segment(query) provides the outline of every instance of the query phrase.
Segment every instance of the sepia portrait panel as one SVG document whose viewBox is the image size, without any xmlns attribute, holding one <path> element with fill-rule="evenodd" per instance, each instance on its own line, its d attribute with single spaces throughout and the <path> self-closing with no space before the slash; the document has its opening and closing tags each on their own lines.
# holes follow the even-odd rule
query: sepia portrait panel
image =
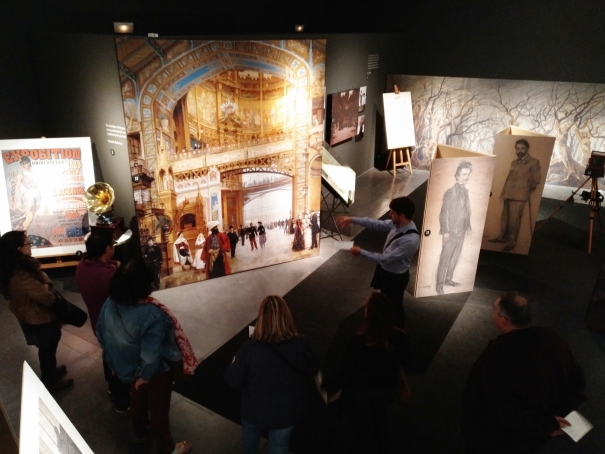
<svg viewBox="0 0 605 454">
<path fill-rule="evenodd" d="M 439 145 L 430 169 L 423 223 L 423 228 L 414 293 L 416 297 L 430 296 L 440 294 L 467 292 L 473 290 L 485 219 L 495 164 L 495 159 L 491 156 L 473 152 L 459 148 Z"/>
<path fill-rule="evenodd" d="M 492 185 L 492 195 L 489 203 L 481 248 L 483 249 L 528 255 L 544 186 L 554 146 L 555 138 L 513 127 L 511 127 L 495 135 L 493 154 L 496 158 L 496 168 Z"/>
</svg>

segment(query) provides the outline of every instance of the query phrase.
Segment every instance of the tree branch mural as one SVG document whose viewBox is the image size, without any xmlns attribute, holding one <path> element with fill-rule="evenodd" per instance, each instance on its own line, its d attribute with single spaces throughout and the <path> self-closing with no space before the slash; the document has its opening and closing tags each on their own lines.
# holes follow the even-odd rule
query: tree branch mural
<svg viewBox="0 0 605 454">
<path fill-rule="evenodd" d="M 461 147 L 490 154 L 493 148 L 494 134 L 511 125 L 556 137 L 555 147 L 547 179 L 548 183 L 574 187 L 584 181 L 584 170 L 592 150 L 605 150 L 605 85 L 573 83 L 437 77 L 421 76 L 391 75 L 387 81 L 387 88 L 395 84 L 403 91 L 411 91 L 417 145 L 412 157 L 414 167 L 428 169 L 438 143 Z"/>
</svg>

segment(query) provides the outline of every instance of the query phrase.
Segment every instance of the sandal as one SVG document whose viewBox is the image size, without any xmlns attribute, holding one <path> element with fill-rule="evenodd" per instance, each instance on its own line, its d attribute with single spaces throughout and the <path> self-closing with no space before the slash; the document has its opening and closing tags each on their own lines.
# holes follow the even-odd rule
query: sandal
<svg viewBox="0 0 605 454">
<path fill-rule="evenodd" d="M 184 454 L 188 453 L 191 449 L 191 443 L 187 440 L 184 441 L 176 443 L 174 450 L 173 449 L 172 454 Z"/>
</svg>

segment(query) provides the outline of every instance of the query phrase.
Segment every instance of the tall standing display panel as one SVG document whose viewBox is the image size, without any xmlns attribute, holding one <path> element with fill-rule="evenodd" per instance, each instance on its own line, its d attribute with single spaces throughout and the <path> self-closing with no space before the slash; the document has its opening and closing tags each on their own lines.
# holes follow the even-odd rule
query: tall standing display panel
<svg viewBox="0 0 605 454">
<path fill-rule="evenodd" d="M 413 291 L 414 296 L 421 297 L 451 293 L 467 292 L 473 290 L 484 224 L 495 165 L 495 157 L 460 148 L 438 144 L 435 157 L 431 164 L 427 190 L 420 249 L 416 279 Z"/>
<path fill-rule="evenodd" d="M 84 201 L 84 194 L 88 186 L 94 183 L 94 173 L 90 138 L 46 138 L 42 139 L 20 139 L 0 141 L 3 176 L 0 180 L 0 229 L 2 233 L 12 230 L 26 230 L 32 244 L 32 255 L 36 257 L 60 256 L 84 250 L 84 240 L 85 228 L 88 224 L 88 213 Z"/>
<path fill-rule="evenodd" d="M 496 170 L 492 184 L 492 196 L 489 203 L 481 248 L 487 250 L 500 251 L 528 255 L 544 186 L 548 172 L 556 138 L 511 126 L 496 134 L 493 153 L 496 157 Z"/>
<path fill-rule="evenodd" d="M 311 210 L 320 210 L 322 157 L 324 119 L 326 40 L 300 40 L 155 40 L 127 37 L 116 40 L 134 195 L 143 255 L 158 277 L 156 287 L 165 288 L 316 255 L 319 248 L 311 248 Z M 231 227 L 245 240 L 245 246 L 233 243 L 235 258 L 224 254 L 230 243 L 223 238 L 223 264 L 214 268 L 214 251 L 220 249 L 208 231 L 215 225 L 224 233 Z"/>
<path fill-rule="evenodd" d="M 31 368 L 28 363 L 24 361 L 21 400 L 20 439 L 19 454 L 46 453 L 94 454 L 92 450 Z"/>
</svg>

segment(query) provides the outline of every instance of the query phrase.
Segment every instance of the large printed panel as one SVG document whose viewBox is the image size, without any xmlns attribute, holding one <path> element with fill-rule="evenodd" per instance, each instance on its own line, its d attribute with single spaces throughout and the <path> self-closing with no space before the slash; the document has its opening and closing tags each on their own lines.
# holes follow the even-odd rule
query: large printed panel
<svg viewBox="0 0 605 454">
<path fill-rule="evenodd" d="M 117 38 L 116 45 L 119 64 L 134 192 L 143 254 L 156 273 L 156 288 L 166 288 L 319 254 L 311 226 L 313 215 L 320 209 L 322 148 L 324 135 L 325 100 L 325 40 L 220 41 L 216 40 L 150 40 L 138 38 Z M 233 227 L 229 242 L 223 237 L 222 250 L 231 249 L 214 269 L 216 257 L 209 252 L 219 244 L 209 236 L 209 222 L 218 223 L 219 230 L 226 233 Z"/>
<path fill-rule="evenodd" d="M 547 172 L 546 183 L 576 188 L 585 180 L 584 171 L 592 150 L 605 150 L 605 84 L 462 78 L 408 75 L 391 75 L 386 78 L 388 90 L 396 83 L 401 91 L 411 91 L 412 97 L 417 146 L 412 155 L 413 168 L 429 169 L 438 143 L 470 149 L 489 154 L 493 151 L 495 133 L 511 126 L 517 127 L 556 137 L 554 151 Z"/>
<path fill-rule="evenodd" d="M 84 235 L 88 222 L 88 213 L 84 201 L 84 194 L 87 187 L 95 183 L 90 138 L 53 138 L 51 139 L 20 139 L 0 141 L 0 151 L 2 158 L 3 178 L 0 179 L 0 230 L 4 233 L 11 230 L 26 230 L 32 244 L 32 256 L 43 257 L 74 253 L 84 249 Z"/>
<path fill-rule="evenodd" d="M 418 297 L 451 293 L 468 292 L 473 290 L 485 219 L 495 165 L 495 157 L 454 147 L 438 145 L 435 158 L 431 164 L 423 222 L 423 228 L 414 293 Z"/>
<path fill-rule="evenodd" d="M 66 453 L 75 454 L 93 454 L 92 450 L 31 368 L 24 360 L 21 401 L 20 433 L 19 454 L 37 453 L 60 454 Z"/>
<path fill-rule="evenodd" d="M 528 255 L 542 194 L 555 141 L 555 138 L 513 127 L 511 127 L 495 135 L 494 151 L 496 166 L 492 186 L 492 196 L 489 203 L 481 248 L 490 250 Z"/>
</svg>

